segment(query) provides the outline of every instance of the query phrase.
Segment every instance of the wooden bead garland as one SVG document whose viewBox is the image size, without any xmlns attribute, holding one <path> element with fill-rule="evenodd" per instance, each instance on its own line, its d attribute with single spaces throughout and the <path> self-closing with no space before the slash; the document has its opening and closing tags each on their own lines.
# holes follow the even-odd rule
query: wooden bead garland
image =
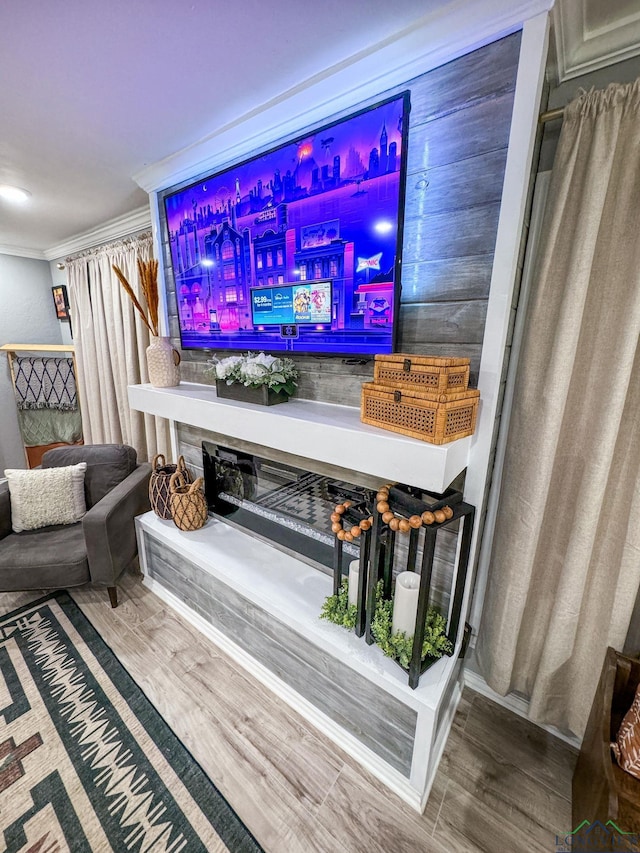
<svg viewBox="0 0 640 853">
<path fill-rule="evenodd" d="M 391 485 L 387 485 L 379 490 L 376 496 L 377 500 L 377 510 L 381 515 L 383 522 L 389 525 L 391 530 L 407 533 L 414 529 L 420 528 L 423 524 L 428 525 L 435 523 L 441 523 L 451 518 L 454 513 L 450 506 L 446 506 L 433 512 L 426 511 L 419 515 L 414 515 L 407 519 L 398 516 L 390 510 L 390 506 L 388 502 Z"/>
<path fill-rule="evenodd" d="M 391 509 L 388 501 L 391 484 L 381 488 L 376 495 L 377 502 L 377 511 L 381 514 L 382 520 L 392 530 L 407 533 L 424 525 L 430 525 L 434 523 L 441 523 L 451 518 L 454 513 L 452 508 L 448 506 L 443 507 L 432 512 L 426 511 L 419 515 L 413 515 L 407 519 L 396 515 Z M 373 517 L 366 518 L 360 521 L 358 525 L 354 525 L 346 531 L 343 525 L 343 514 L 353 503 L 347 500 L 342 503 L 336 505 L 330 517 L 332 522 L 332 530 L 338 539 L 350 542 L 361 535 L 361 532 L 370 529 L 373 523 Z"/>
<path fill-rule="evenodd" d="M 347 500 L 342 503 L 335 506 L 334 511 L 330 516 L 332 523 L 332 530 L 336 535 L 338 539 L 350 542 L 361 535 L 361 532 L 369 530 L 373 523 L 373 517 L 363 519 L 356 525 L 351 526 L 350 530 L 345 530 L 343 526 L 343 514 L 353 503 Z"/>
</svg>

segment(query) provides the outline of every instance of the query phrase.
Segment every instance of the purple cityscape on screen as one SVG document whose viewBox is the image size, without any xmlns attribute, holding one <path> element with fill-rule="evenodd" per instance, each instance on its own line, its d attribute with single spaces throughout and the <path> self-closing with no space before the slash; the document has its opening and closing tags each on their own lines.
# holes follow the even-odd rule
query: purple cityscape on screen
<svg viewBox="0 0 640 853">
<path fill-rule="evenodd" d="M 164 198 L 182 339 L 184 348 L 229 349 L 351 354 L 392 352 L 395 314 L 395 281 L 399 250 L 400 186 L 408 96 L 403 95 L 210 177 Z"/>
</svg>

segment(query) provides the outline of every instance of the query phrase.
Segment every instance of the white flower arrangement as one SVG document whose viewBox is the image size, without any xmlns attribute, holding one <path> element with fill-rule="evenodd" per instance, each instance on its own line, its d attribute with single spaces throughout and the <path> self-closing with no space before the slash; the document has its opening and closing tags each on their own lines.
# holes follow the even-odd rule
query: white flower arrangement
<svg viewBox="0 0 640 853">
<path fill-rule="evenodd" d="M 211 366 L 205 369 L 205 375 L 225 381 L 228 386 L 236 382 L 248 387 L 257 387 L 265 385 L 277 392 L 284 391 L 291 397 L 297 384 L 298 371 L 292 359 L 272 356 L 261 352 L 257 354 L 248 353 L 242 356 L 231 356 L 221 359 L 215 356 L 209 362 Z"/>
</svg>

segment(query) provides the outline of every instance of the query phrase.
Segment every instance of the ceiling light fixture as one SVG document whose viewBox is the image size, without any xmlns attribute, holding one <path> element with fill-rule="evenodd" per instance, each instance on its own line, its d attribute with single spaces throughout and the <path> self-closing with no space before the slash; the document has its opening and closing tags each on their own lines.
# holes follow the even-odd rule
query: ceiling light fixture
<svg viewBox="0 0 640 853">
<path fill-rule="evenodd" d="M 0 196 L 8 201 L 16 203 L 25 203 L 31 196 L 30 192 L 22 188 L 6 184 L 0 184 Z"/>
</svg>

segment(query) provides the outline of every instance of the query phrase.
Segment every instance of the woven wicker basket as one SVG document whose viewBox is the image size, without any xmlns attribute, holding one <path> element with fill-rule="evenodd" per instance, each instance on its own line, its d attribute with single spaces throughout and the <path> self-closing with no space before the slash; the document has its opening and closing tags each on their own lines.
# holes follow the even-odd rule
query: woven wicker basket
<svg viewBox="0 0 640 853">
<path fill-rule="evenodd" d="M 451 358 L 418 356 L 406 354 L 375 355 L 374 380 L 376 384 L 391 386 L 397 388 L 412 388 L 441 394 L 459 392 L 467 389 L 469 380 L 470 358 Z"/>
<path fill-rule="evenodd" d="M 152 461 L 152 471 L 149 483 L 149 497 L 152 509 L 161 518 L 167 520 L 172 518 L 170 503 L 170 478 L 176 471 L 180 471 L 189 484 L 192 480 L 192 475 L 186 467 L 184 457 L 180 456 L 176 465 L 172 463 L 167 464 L 164 454 L 157 454 Z"/>
<path fill-rule="evenodd" d="M 203 478 L 199 477 L 190 485 L 186 480 L 182 472 L 177 471 L 171 476 L 170 485 L 170 504 L 173 521 L 180 530 L 187 531 L 193 531 L 202 527 L 208 519 L 208 508 L 205 496 L 202 489 Z"/>
<path fill-rule="evenodd" d="M 472 389 L 444 394 L 432 393 L 420 390 L 401 390 L 366 382 L 362 387 L 361 416 L 362 422 L 435 444 L 444 444 L 474 433 L 480 391 Z"/>
</svg>

